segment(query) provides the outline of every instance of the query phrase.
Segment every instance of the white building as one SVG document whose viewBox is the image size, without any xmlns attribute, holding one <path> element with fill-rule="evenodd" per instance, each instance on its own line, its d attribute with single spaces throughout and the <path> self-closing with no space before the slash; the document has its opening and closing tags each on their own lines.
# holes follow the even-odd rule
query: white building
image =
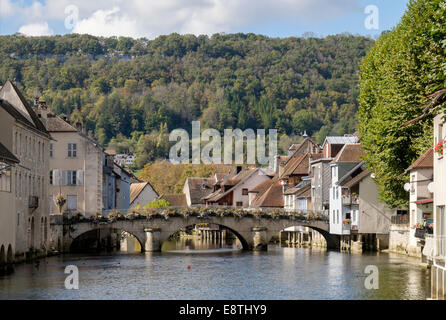
<svg viewBox="0 0 446 320">
<path fill-rule="evenodd" d="M 431 299 L 446 299 L 446 294 L 446 215 L 445 211 L 446 203 L 446 166 L 445 151 L 443 146 L 446 135 L 446 127 L 443 120 L 444 114 L 439 114 L 434 119 L 434 157 L 433 161 L 434 173 L 433 194 L 434 220 L 434 252 L 431 281 Z"/>
<path fill-rule="evenodd" d="M 361 157 L 365 155 L 364 151 L 359 144 L 345 144 L 330 164 L 331 168 L 331 181 L 329 205 L 330 211 L 330 233 L 340 235 L 350 235 L 351 208 L 347 206 L 343 203 L 341 182 L 343 177 L 353 169 L 361 165 Z"/>
</svg>

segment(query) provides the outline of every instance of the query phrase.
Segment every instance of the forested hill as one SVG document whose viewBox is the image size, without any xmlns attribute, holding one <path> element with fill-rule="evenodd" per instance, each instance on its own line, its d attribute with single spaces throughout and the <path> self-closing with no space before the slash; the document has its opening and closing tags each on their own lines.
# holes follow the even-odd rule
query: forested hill
<svg viewBox="0 0 446 320">
<path fill-rule="evenodd" d="M 190 130 L 192 120 L 201 120 L 202 127 L 211 127 L 221 130 L 225 128 L 278 128 L 282 136 L 280 141 L 290 142 L 288 138 L 305 130 L 320 140 L 327 134 L 341 134 L 355 130 L 358 105 L 358 65 L 374 41 L 368 38 L 349 35 L 339 35 L 322 38 L 273 38 L 252 34 L 217 34 L 210 37 L 172 34 L 154 39 L 106 38 L 71 34 L 66 36 L 28 37 L 13 35 L 0 37 L 0 81 L 14 80 L 30 100 L 39 93 L 55 113 L 68 115 L 72 120 L 82 117 L 100 143 L 120 149 L 129 149 L 140 153 L 140 163 L 167 155 L 162 136 L 173 129 L 181 127 Z"/>
</svg>

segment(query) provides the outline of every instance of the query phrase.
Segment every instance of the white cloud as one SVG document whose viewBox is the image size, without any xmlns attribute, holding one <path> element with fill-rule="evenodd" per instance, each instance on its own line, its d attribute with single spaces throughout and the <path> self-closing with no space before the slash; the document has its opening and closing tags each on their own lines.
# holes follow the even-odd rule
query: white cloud
<svg viewBox="0 0 446 320">
<path fill-rule="evenodd" d="M 81 34 L 86 33 L 98 36 L 125 36 L 142 37 L 143 35 L 137 27 L 137 22 L 131 19 L 127 16 L 120 13 L 119 7 L 115 7 L 110 10 L 99 10 L 93 13 L 89 18 L 78 21 L 72 32 Z"/>
<path fill-rule="evenodd" d="M 44 23 L 34 23 L 25 25 L 21 27 L 20 28 L 18 32 L 23 34 L 27 36 L 37 36 L 52 35 L 54 31 L 50 29 L 49 26 L 47 22 L 42 22 Z"/>
<path fill-rule="evenodd" d="M 360 13 L 363 9 L 360 4 L 360 0 L 244 0 L 102 0 L 95 1 L 74 0 L 46 0 L 43 5 L 37 1 L 26 7 L 28 18 L 34 23 L 44 20 L 58 20 L 63 22 L 66 17 L 65 8 L 69 5 L 75 5 L 79 10 L 79 18 L 78 23 L 72 31 L 78 33 L 86 33 L 105 36 L 116 35 L 153 38 L 162 34 L 176 33 L 211 34 L 218 32 L 236 32 L 241 29 L 248 30 L 253 26 L 259 27 L 269 23 L 285 23 L 289 25 L 295 25 L 304 23 L 313 25 L 345 16 L 355 11 Z M 0 0 L 4 2 L 10 0 Z"/>
<path fill-rule="evenodd" d="M 15 13 L 15 9 L 13 3 L 9 0 L 0 0 L 0 17 L 9 17 L 11 16 Z"/>
</svg>

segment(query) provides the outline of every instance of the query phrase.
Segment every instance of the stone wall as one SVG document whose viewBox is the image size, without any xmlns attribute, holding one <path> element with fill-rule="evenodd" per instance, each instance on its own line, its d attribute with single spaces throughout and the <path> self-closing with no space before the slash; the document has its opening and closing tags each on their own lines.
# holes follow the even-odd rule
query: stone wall
<svg viewBox="0 0 446 320">
<path fill-rule="evenodd" d="M 410 234 L 411 228 L 407 225 L 396 225 L 392 224 L 390 227 L 389 242 L 389 251 L 401 254 L 403 254 L 415 257 L 421 257 L 421 248 L 416 246 L 410 245 Z"/>
</svg>

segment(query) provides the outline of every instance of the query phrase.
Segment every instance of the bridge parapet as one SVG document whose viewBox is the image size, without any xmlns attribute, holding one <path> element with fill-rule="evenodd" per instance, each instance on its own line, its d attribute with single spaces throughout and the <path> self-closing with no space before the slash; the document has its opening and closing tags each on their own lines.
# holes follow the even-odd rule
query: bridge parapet
<svg viewBox="0 0 446 320">
<path fill-rule="evenodd" d="M 328 219 L 319 215 L 304 214 L 297 212 L 287 212 L 283 210 L 260 211 L 229 208 L 194 208 L 190 209 L 165 207 L 145 210 L 135 210 L 125 215 L 118 212 L 111 213 L 106 217 L 100 215 L 87 218 L 80 215 L 65 219 L 53 219 L 54 223 L 62 222 L 64 250 L 68 251 L 73 241 L 83 234 L 96 230 L 109 230 L 101 234 L 111 234 L 116 230 L 122 230 L 134 235 L 140 243 L 144 251 L 159 251 L 162 245 L 171 235 L 179 230 L 185 230 L 188 226 L 204 223 L 215 224 L 234 233 L 241 242 L 245 250 L 265 250 L 271 238 L 282 230 L 291 226 L 302 226 L 309 227 L 320 232 L 326 238 L 328 247 L 337 246 L 336 241 L 330 241 L 329 226 Z M 97 236 L 94 231 L 91 236 Z"/>
</svg>

